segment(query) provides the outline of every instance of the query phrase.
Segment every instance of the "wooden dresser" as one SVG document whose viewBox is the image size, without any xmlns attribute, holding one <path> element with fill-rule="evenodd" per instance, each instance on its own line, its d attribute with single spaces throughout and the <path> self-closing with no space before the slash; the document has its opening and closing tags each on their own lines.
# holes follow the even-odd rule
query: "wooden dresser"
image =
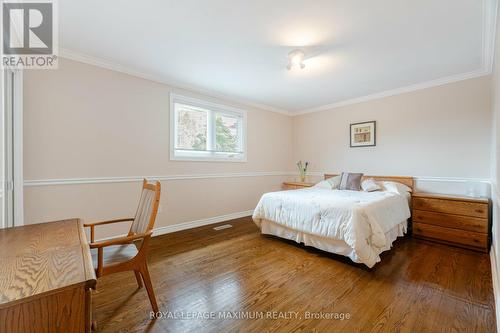
<svg viewBox="0 0 500 333">
<path fill-rule="evenodd" d="M 490 204 L 488 198 L 476 198 L 442 195 L 423 193 L 414 193 L 412 196 L 412 209 L 413 235 L 419 238 L 423 238 L 480 251 L 484 252 L 488 252 L 490 243 Z"/>
<path fill-rule="evenodd" d="M 19 332 L 91 332 L 91 289 L 95 288 L 96 279 L 89 248 L 82 224 L 78 219 L 31 225 L 0 230 L 0 333 Z"/>
<path fill-rule="evenodd" d="M 315 184 L 314 183 L 302 182 L 283 182 L 282 187 L 283 190 L 291 190 L 304 188 L 311 187 Z"/>
</svg>

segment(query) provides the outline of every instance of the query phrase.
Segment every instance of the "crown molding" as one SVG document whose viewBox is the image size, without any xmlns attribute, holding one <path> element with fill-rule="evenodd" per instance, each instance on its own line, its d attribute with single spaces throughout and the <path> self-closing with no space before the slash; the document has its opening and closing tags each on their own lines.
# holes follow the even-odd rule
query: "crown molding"
<svg viewBox="0 0 500 333">
<path fill-rule="evenodd" d="M 167 85 L 178 90 L 183 90 L 204 95 L 208 97 L 225 100 L 231 103 L 235 103 L 240 105 L 291 116 L 290 112 L 275 107 L 238 98 L 202 88 L 194 85 L 184 84 L 168 78 L 163 77 L 112 61 L 92 56 L 79 52 L 63 48 L 60 48 L 59 53 L 59 57 L 87 64 L 106 69 L 155 82 Z"/>
<path fill-rule="evenodd" d="M 482 0 L 483 9 L 482 10 L 482 48 L 481 67 L 476 70 L 449 76 L 437 79 L 372 94 L 319 106 L 292 113 L 293 116 L 329 110 L 345 106 L 397 95 L 456 82 L 489 75 L 492 73 L 494 59 L 498 4 L 498 0 Z"/>
<path fill-rule="evenodd" d="M 484 76 L 490 75 L 492 71 L 487 71 L 483 69 L 469 72 L 450 76 L 434 80 L 398 88 L 381 92 L 346 100 L 320 106 L 300 111 L 293 113 L 293 116 L 295 116 L 318 112 L 335 109 L 346 106 L 383 98 L 416 91 L 461 81 Z"/>
<path fill-rule="evenodd" d="M 118 72 L 132 76 L 167 85 L 173 88 L 201 94 L 214 98 L 220 99 L 246 106 L 252 107 L 293 117 L 305 114 L 318 112 L 335 109 L 341 107 L 411 92 L 479 77 L 490 75 L 492 71 L 494 51 L 494 47 L 491 47 L 491 42 L 484 43 L 484 50 L 488 49 L 488 56 L 483 56 L 483 68 L 473 71 L 450 76 L 407 86 L 346 100 L 319 106 L 312 108 L 299 111 L 288 111 L 261 104 L 239 99 L 197 87 L 174 82 L 150 73 L 143 72 L 111 61 L 90 56 L 66 49 L 60 49 L 59 54 L 60 57 L 75 61 Z M 485 34 L 491 39 L 495 39 L 495 32 Z M 496 26 L 496 20 L 492 25 Z M 496 0 L 485 0 L 497 2 Z"/>
<path fill-rule="evenodd" d="M 195 93 L 203 94 L 209 97 L 220 99 L 246 106 L 290 116 L 297 116 L 305 114 L 330 110 L 345 106 L 383 98 L 448 84 L 479 77 L 490 75 L 493 69 L 497 20 L 498 0 L 482 0 L 483 7 L 482 14 L 482 48 L 481 67 L 476 70 L 444 77 L 436 79 L 380 92 L 336 102 L 298 111 L 286 110 L 230 96 L 196 86 L 181 83 L 169 78 L 163 77 L 121 64 L 116 62 L 95 57 L 72 50 L 61 48 L 59 54 L 60 57 L 88 64 L 167 85 L 175 89 L 186 90 Z"/>
<path fill-rule="evenodd" d="M 491 74 L 493 70 L 495 49 L 496 33 L 497 21 L 498 13 L 498 0 L 483 0 L 483 12 L 482 47 L 482 68 Z"/>
</svg>

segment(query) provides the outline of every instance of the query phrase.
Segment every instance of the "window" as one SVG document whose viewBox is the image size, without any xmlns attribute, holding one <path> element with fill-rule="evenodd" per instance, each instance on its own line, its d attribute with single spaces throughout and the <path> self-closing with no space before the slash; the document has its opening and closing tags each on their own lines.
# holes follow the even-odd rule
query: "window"
<svg viewBox="0 0 500 333">
<path fill-rule="evenodd" d="M 211 161 L 229 161 L 246 162 L 246 112 L 236 109 L 179 95 L 171 94 L 170 112 L 171 148 L 171 160 L 187 160 L 194 161 L 198 160 Z"/>
</svg>

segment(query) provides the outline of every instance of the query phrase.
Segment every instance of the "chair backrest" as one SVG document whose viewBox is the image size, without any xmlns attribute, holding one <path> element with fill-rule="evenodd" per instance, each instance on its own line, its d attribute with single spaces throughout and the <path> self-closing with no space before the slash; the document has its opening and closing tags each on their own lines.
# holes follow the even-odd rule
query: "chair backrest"
<svg viewBox="0 0 500 333">
<path fill-rule="evenodd" d="M 154 226 L 155 221 L 159 205 L 161 190 L 161 185 L 159 181 L 154 184 L 148 183 L 144 178 L 142 191 L 139 203 L 135 217 L 130 229 L 129 235 L 139 234 L 144 233 L 152 229 Z"/>
</svg>

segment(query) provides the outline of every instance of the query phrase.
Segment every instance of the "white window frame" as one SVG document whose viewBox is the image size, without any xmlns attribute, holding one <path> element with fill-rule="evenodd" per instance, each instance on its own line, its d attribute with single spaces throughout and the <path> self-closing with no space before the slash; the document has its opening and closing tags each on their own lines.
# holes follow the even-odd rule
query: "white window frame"
<svg viewBox="0 0 500 333">
<path fill-rule="evenodd" d="M 247 162 L 247 111 L 203 100 L 172 93 L 170 95 L 170 160 L 179 161 L 202 161 Z M 202 151 L 192 152 L 175 149 L 175 145 L 177 137 L 177 125 L 175 107 L 176 103 L 207 109 L 211 111 L 208 122 L 209 124 L 214 121 L 214 113 L 217 113 L 241 117 L 242 123 L 239 135 L 240 145 L 242 149 L 242 153 L 225 153 L 209 151 L 206 152 Z M 215 133 L 210 133 L 211 126 L 208 126 L 207 144 L 211 144 L 215 139 Z"/>
</svg>

